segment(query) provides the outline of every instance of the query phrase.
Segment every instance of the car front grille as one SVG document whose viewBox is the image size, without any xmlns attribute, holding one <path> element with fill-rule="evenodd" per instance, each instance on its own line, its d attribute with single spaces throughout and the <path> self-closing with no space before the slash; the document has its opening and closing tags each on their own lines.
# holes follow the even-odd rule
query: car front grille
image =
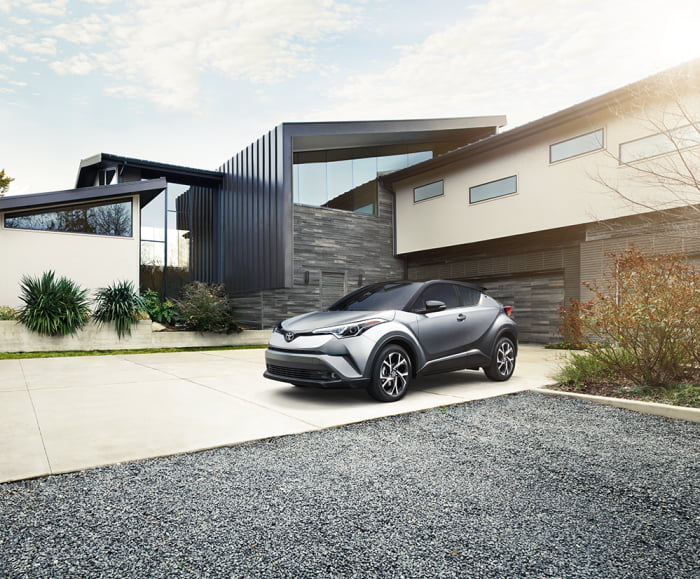
<svg viewBox="0 0 700 579">
<path fill-rule="evenodd" d="M 307 380 L 316 380 L 320 381 L 324 380 L 328 380 L 332 378 L 332 373 L 328 371 L 301 368 L 297 368 L 275 365 L 267 364 L 267 371 L 274 375 L 292 379 Z"/>
</svg>

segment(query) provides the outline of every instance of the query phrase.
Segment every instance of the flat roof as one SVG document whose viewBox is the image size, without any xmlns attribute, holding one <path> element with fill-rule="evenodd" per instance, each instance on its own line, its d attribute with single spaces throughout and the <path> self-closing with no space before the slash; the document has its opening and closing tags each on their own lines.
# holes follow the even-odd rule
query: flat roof
<svg viewBox="0 0 700 579">
<path fill-rule="evenodd" d="M 444 142 L 458 142 L 465 144 L 478 139 L 480 135 L 491 134 L 506 124 L 506 117 L 502 115 L 491 116 L 394 120 L 282 123 L 283 132 L 292 138 L 294 152 L 302 152 L 369 147 L 387 145 Z"/>
</svg>

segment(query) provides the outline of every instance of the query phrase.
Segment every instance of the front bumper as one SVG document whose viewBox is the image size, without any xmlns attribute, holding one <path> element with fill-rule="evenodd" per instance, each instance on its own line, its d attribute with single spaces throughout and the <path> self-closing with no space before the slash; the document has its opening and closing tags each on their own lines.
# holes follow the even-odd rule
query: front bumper
<svg viewBox="0 0 700 579">
<path fill-rule="evenodd" d="M 346 387 L 359 388 L 367 386 L 369 380 L 358 371 L 346 356 L 336 355 L 297 353 L 269 348 L 265 352 L 266 369 L 263 375 L 269 379 L 305 386 L 309 386 L 325 388 L 342 388 Z"/>
</svg>

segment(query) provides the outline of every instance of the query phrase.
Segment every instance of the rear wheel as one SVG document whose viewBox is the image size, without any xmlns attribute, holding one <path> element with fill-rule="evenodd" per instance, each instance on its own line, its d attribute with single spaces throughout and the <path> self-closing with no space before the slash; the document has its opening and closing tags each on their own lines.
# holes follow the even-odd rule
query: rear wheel
<svg viewBox="0 0 700 579">
<path fill-rule="evenodd" d="M 484 368 L 485 375 L 490 379 L 496 381 L 505 381 L 509 379 L 513 373 L 515 366 L 516 357 L 514 344 L 508 337 L 502 337 L 497 341 L 490 366 Z"/>
<path fill-rule="evenodd" d="M 405 395 L 409 385 L 412 371 L 410 358 L 407 353 L 400 345 L 389 345 L 382 350 L 376 360 L 373 370 L 370 384 L 367 389 L 370 395 L 377 400 L 385 402 L 397 401 Z"/>
</svg>

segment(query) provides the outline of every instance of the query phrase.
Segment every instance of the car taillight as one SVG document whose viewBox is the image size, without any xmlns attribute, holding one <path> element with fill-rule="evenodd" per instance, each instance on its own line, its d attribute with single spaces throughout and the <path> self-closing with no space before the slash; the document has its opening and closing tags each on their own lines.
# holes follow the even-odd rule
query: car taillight
<svg viewBox="0 0 700 579">
<path fill-rule="evenodd" d="M 512 314 L 512 306 L 505 305 L 504 308 L 506 315 L 510 317 Z"/>
</svg>

